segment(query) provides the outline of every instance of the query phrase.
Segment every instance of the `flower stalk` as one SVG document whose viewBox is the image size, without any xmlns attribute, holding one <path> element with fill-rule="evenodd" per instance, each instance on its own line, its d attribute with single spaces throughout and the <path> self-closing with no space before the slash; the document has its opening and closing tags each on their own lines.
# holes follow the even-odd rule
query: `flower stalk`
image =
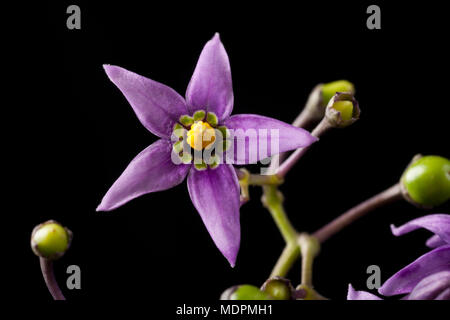
<svg viewBox="0 0 450 320">
<path fill-rule="evenodd" d="M 296 163 L 302 158 L 305 153 L 309 150 L 310 146 L 306 147 L 300 148 L 295 151 L 285 160 L 277 170 L 276 175 L 279 179 L 283 179 Z M 333 127 L 326 118 L 323 118 L 321 122 L 314 129 L 311 134 L 318 138 L 328 131 Z"/>
<path fill-rule="evenodd" d="M 39 257 L 40 262 L 40 266 L 43 277 L 47 287 L 52 296 L 54 300 L 66 300 L 56 280 L 55 273 L 54 275 L 53 261 L 49 259 L 41 257 Z"/>
<path fill-rule="evenodd" d="M 341 230 L 356 220 L 377 208 L 397 200 L 403 199 L 401 188 L 399 183 L 396 184 L 374 196 L 366 200 L 347 211 L 338 217 L 315 232 L 313 235 L 320 243 L 322 243 Z"/>
<path fill-rule="evenodd" d="M 286 276 L 292 266 L 297 259 L 300 255 L 300 248 L 297 242 L 290 242 L 292 243 L 287 243 L 272 271 L 270 277 L 280 276 L 282 277 Z"/>
<path fill-rule="evenodd" d="M 301 250 L 302 262 L 302 271 L 301 284 L 310 288 L 313 288 L 312 277 L 313 265 L 314 259 L 320 251 L 320 244 L 316 238 L 305 233 L 302 233 L 298 238 L 298 243 Z"/>
<path fill-rule="evenodd" d="M 272 185 L 264 185 L 263 188 L 264 194 L 262 198 L 262 202 L 271 214 L 286 243 L 292 243 L 296 241 L 297 236 L 297 232 L 289 220 L 282 204 L 283 200 L 283 196 L 276 186 Z"/>
</svg>

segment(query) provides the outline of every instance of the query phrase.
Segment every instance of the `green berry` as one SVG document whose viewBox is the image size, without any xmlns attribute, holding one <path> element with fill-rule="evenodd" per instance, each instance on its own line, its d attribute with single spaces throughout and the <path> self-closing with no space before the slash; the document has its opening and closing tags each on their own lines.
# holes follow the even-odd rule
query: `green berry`
<svg viewBox="0 0 450 320">
<path fill-rule="evenodd" d="M 282 278 L 274 278 L 266 281 L 263 285 L 262 290 L 271 296 L 275 300 L 290 300 L 292 296 L 293 288 L 289 281 L 289 280 Z"/>
<path fill-rule="evenodd" d="M 255 286 L 251 285 L 238 285 L 240 286 L 235 286 L 228 289 L 222 294 L 221 299 L 224 300 L 272 300 L 272 298 L 266 293 L 261 290 Z"/>
<path fill-rule="evenodd" d="M 52 260 L 60 258 L 67 250 L 69 248 L 71 240 L 71 232 L 67 229 L 62 226 L 58 223 L 52 220 L 51 220 L 37 226 L 33 231 L 31 239 L 31 245 L 33 250 L 35 254 L 41 257 Z"/>
<path fill-rule="evenodd" d="M 325 84 L 322 85 L 322 103 L 325 107 L 326 106 L 331 98 L 337 93 L 335 92 L 347 92 L 354 93 L 354 88 L 353 84 L 346 80 L 339 80 L 337 81 L 336 81 Z"/>
<path fill-rule="evenodd" d="M 352 101 L 338 101 L 333 104 L 333 108 L 340 112 L 341 117 L 342 121 L 347 121 L 352 119 L 353 111 L 353 105 Z"/>
<path fill-rule="evenodd" d="M 410 199 L 415 203 L 422 206 L 429 207 L 437 206 L 446 202 L 450 197 L 450 160 L 439 156 L 424 156 L 411 164 L 405 171 L 402 177 L 401 181 Z"/>
</svg>

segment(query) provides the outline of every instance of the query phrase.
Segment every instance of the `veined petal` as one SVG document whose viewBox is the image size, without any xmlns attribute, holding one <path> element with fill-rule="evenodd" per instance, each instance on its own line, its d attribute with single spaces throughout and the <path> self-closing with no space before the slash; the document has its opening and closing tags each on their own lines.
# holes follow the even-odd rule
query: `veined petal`
<svg viewBox="0 0 450 320">
<path fill-rule="evenodd" d="M 240 218 L 239 213 L 240 201 L 239 186 L 237 177 L 233 166 L 223 164 L 212 170 L 208 169 L 203 171 L 192 169 L 188 177 L 188 188 L 191 199 L 195 207 L 199 213 L 209 233 L 217 247 L 233 267 L 234 267 L 240 244 Z"/>
<path fill-rule="evenodd" d="M 234 146 L 232 158 L 235 164 L 247 164 L 256 162 L 276 154 L 295 149 L 308 146 L 318 139 L 302 128 L 298 128 L 278 120 L 263 116 L 252 114 L 239 114 L 234 115 L 227 119 L 223 123 L 228 129 L 232 129 L 231 134 L 234 139 Z"/>
<path fill-rule="evenodd" d="M 426 277 L 420 281 L 410 294 L 408 300 L 432 300 L 439 296 L 443 292 L 448 289 L 450 289 L 450 270 L 446 271 L 438 272 Z"/>
<path fill-rule="evenodd" d="M 399 271 L 391 277 L 379 288 L 378 292 L 383 295 L 388 296 L 407 293 L 411 292 L 418 283 L 424 278 L 434 273 L 442 271 L 450 271 L 450 245 L 446 245 L 437 248 L 423 255 L 413 262 Z"/>
<path fill-rule="evenodd" d="M 347 298 L 347 300 L 382 300 L 381 298 L 375 295 L 365 291 L 355 291 L 351 284 L 349 284 Z"/>
<path fill-rule="evenodd" d="M 206 43 L 201 53 L 194 72 L 188 86 L 186 93 L 186 98 L 189 110 L 191 114 L 198 110 L 203 110 L 215 113 L 221 121 L 226 118 L 232 113 L 234 97 L 233 94 L 231 72 L 230 65 L 227 53 L 221 41 L 218 32 L 214 37 Z"/>
<path fill-rule="evenodd" d="M 446 244 L 446 242 L 442 240 L 442 238 L 441 237 L 437 235 L 433 235 L 433 236 L 428 239 L 427 238 L 426 245 L 430 248 L 435 248 Z"/>
<path fill-rule="evenodd" d="M 190 165 L 181 164 L 177 165 L 173 163 L 171 157 L 172 147 L 169 140 L 160 139 L 145 149 L 134 158 L 119 178 L 114 183 L 108 191 L 97 208 L 96 211 L 110 211 L 141 195 L 152 192 L 164 190 L 171 188 L 181 183 L 184 179 L 189 171 Z"/>
<path fill-rule="evenodd" d="M 110 80 L 116 85 L 126 98 L 132 107 L 141 123 L 151 132 L 156 135 L 163 138 L 170 138 L 175 122 L 178 121 L 179 117 L 188 113 L 184 99 L 179 94 L 169 87 L 165 85 L 144 77 L 120 67 L 111 65 L 104 65 L 104 68 Z"/>
<path fill-rule="evenodd" d="M 440 237 L 444 241 L 450 245 L 450 215 L 444 214 L 433 214 L 418 218 L 408 222 L 400 227 L 391 226 L 392 233 L 397 236 L 405 234 L 420 228 L 424 228 L 432 232 Z"/>
</svg>

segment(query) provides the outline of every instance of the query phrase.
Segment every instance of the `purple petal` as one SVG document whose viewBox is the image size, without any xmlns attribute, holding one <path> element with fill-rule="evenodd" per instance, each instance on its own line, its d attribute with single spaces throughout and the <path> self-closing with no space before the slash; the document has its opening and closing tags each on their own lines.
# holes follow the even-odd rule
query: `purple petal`
<svg viewBox="0 0 450 320">
<path fill-rule="evenodd" d="M 437 272 L 450 270 L 450 245 L 446 245 L 437 248 L 423 255 L 413 262 L 399 271 L 391 277 L 379 288 L 378 292 L 385 296 L 389 296 L 411 292 L 420 281 L 427 276 Z"/>
<path fill-rule="evenodd" d="M 436 300 L 450 300 L 450 288 L 447 288 L 447 289 L 441 292 L 435 299 Z"/>
<path fill-rule="evenodd" d="M 219 165 L 216 169 L 200 171 L 192 169 L 188 177 L 188 188 L 191 199 L 195 207 L 199 213 L 209 233 L 217 247 L 233 267 L 234 267 L 240 244 L 240 222 L 239 209 L 240 205 L 238 180 L 233 166 L 229 165 Z"/>
<path fill-rule="evenodd" d="M 218 32 L 214 37 L 206 43 L 200 55 L 198 62 L 187 89 L 186 94 L 186 98 L 189 110 L 192 113 L 198 110 L 204 110 L 214 112 L 221 121 L 226 118 L 231 114 L 233 107 L 233 92 L 230 65 L 227 53 L 221 41 Z"/>
<path fill-rule="evenodd" d="M 397 228 L 391 224 L 391 230 L 394 235 L 399 236 L 410 232 L 420 228 L 424 228 L 432 232 L 440 237 L 444 241 L 448 244 L 450 244 L 450 215 L 444 214 L 433 214 L 429 215 L 415 219 Z"/>
<path fill-rule="evenodd" d="M 433 235 L 433 236 L 429 238 L 426 242 L 426 246 L 427 246 L 430 248 L 436 248 L 440 246 L 447 244 L 445 243 L 447 242 L 443 241 L 441 237 L 437 235 Z"/>
<path fill-rule="evenodd" d="M 178 121 L 179 117 L 188 113 L 184 99 L 174 90 L 167 86 L 117 66 L 107 65 L 103 66 L 109 78 L 120 90 L 124 95 L 132 107 L 141 123 L 151 132 L 156 135 L 163 138 L 170 138 L 175 122 Z"/>
<path fill-rule="evenodd" d="M 349 284 L 347 298 L 347 300 L 382 300 L 382 299 L 375 295 L 368 292 L 362 291 L 355 291 L 351 284 Z"/>
<path fill-rule="evenodd" d="M 450 289 L 450 267 L 449 270 L 436 273 L 426 277 L 420 281 L 410 294 L 408 300 L 433 300 L 443 292 L 448 289 Z"/>
<path fill-rule="evenodd" d="M 110 211 L 141 195 L 152 192 L 164 190 L 171 188 L 181 183 L 184 179 L 189 171 L 190 165 L 181 164 L 177 165 L 172 162 L 171 157 L 172 147 L 170 141 L 162 139 L 155 142 L 145 149 L 134 158 L 119 178 L 114 183 L 108 191 L 97 208 L 96 211 Z"/>
<path fill-rule="evenodd" d="M 238 114 L 226 119 L 223 124 L 229 129 L 233 129 L 232 134 L 234 141 L 233 159 L 235 164 L 247 164 L 256 162 L 282 152 L 308 146 L 318 140 L 307 131 L 301 128 L 298 128 L 278 120 L 272 118 L 251 114 Z"/>
</svg>

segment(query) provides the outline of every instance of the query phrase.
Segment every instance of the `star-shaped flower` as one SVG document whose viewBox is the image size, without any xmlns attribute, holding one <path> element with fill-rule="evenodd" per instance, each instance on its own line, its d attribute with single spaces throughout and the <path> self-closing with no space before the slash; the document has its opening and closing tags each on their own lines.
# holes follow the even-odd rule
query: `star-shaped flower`
<svg viewBox="0 0 450 320">
<path fill-rule="evenodd" d="M 204 46 L 186 92 L 186 99 L 167 86 L 116 66 L 105 65 L 104 68 L 109 78 L 121 91 L 129 102 L 141 123 L 151 132 L 160 138 L 136 156 L 108 191 L 96 211 L 109 211 L 121 206 L 131 200 L 144 194 L 169 189 L 179 184 L 187 177 L 188 190 L 192 201 L 216 245 L 232 266 L 234 266 L 240 243 L 240 223 L 239 219 L 240 193 L 238 179 L 233 165 L 223 159 L 224 152 L 216 151 L 212 156 L 213 161 L 206 162 L 202 160 L 196 163 L 195 154 L 207 150 L 215 145 L 223 146 L 222 151 L 236 145 L 244 146 L 246 150 L 233 153 L 231 159 L 234 164 L 246 164 L 253 163 L 281 152 L 308 146 L 317 139 L 304 130 L 271 118 L 252 114 L 242 114 L 231 116 L 234 100 L 229 60 L 218 33 Z M 233 142 L 226 144 L 230 131 L 253 129 L 257 139 L 263 138 L 270 147 L 273 141 L 279 142 L 275 148 L 271 148 L 266 152 L 260 152 L 260 139 L 256 145 L 241 135 L 233 136 Z M 186 147 L 194 148 L 194 156 L 190 149 L 186 152 Z"/>
</svg>

